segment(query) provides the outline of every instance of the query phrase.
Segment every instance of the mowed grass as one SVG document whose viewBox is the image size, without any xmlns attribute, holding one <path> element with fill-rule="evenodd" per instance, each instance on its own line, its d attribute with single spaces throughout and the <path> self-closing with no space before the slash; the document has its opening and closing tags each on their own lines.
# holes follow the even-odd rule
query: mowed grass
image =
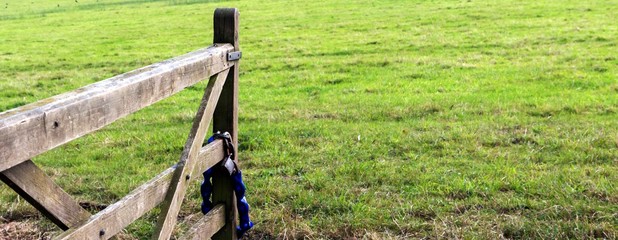
<svg viewBox="0 0 618 240">
<path fill-rule="evenodd" d="M 212 40 L 212 14 L 215 7 L 230 6 L 241 8 L 241 25 L 240 160 L 247 184 L 252 218 L 257 224 L 250 237 L 328 239 L 359 237 L 372 239 L 395 238 L 551 238 L 618 238 L 618 1 L 367 1 L 136 1 L 5 1 L 0 2 L 0 111 L 11 109 L 209 45 Z M 33 159 L 59 184 L 81 202 L 109 205 L 176 162 L 179 157 L 205 84 L 200 84 L 101 130 Z M 17 221 L 33 217 L 44 231 L 59 231 L 4 185 L 0 187 L 0 216 Z M 125 237 L 148 238 L 159 211 L 155 210 L 125 230 Z M 199 217 L 199 195 L 196 182 L 183 205 L 181 222 L 191 222 Z"/>
</svg>

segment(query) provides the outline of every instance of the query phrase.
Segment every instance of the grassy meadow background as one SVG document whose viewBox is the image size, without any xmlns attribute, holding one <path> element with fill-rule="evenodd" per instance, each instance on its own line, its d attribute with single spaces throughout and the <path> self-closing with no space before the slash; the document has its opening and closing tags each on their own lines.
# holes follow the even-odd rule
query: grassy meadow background
<svg viewBox="0 0 618 240">
<path fill-rule="evenodd" d="M 618 233 L 618 0 L 564 1 L 558 0 L 490 1 L 428 1 L 378 0 L 270 1 L 126 0 L 32 1 L 0 0 L 0 112 L 77 88 L 212 44 L 212 15 L 215 7 L 239 7 L 241 22 L 240 160 L 246 179 L 252 218 L 256 225 L 249 237 L 270 239 L 303 238 L 307 239 L 510 238 L 597 238 L 616 239 Z M 205 84 L 201 83 L 105 128 L 33 159 L 60 185 L 82 202 L 94 206 L 90 211 L 114 202 L 178 160 Z M 0 186 L 0 222 L 28 222 L 45 236 L 60 231 L 4 185 Z M 122 239 L 148 239 L 159 210 L 155 210 L 130 226 L 122 235 Z M 183 206 L 179 233 L 199 217 L 199 193 L 196 182 Z"/>
</svg>

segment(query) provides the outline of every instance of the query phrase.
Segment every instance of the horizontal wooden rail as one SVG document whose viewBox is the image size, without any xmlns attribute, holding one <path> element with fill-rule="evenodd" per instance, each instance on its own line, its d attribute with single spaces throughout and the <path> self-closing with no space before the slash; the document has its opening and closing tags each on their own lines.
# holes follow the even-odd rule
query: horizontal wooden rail
<svg viewBox="0 0 618 240">
<path fill-rule="evenodd" d="M 184 240 L 198 240 L 209 239 L 225 225 L 225 207 L 223 204 L 219 204 L 212 209 L 189 230 L 181 239 Z"/>
<path fill-rule="evenodd" d="M 108 239 L 121 231 L 127 226 L 163 201 L 166 195 L 172 179 L 173 175 L 176 170 L 176 165 L 166 170 L 146 183 L 136 189 L 119 201 L 109 206 L 89 219 L 86 223 L 67 231 L 54 239 Z M 200 179 L 201 173 L 210 168 L 222 160 L 224 156 L 224 149 L 222 140 L 217 140 L 201 148 L 197 158 L 196 165 L 191 174 L 193 180 Z"/>
<path fill-rule="evenodd" d="M 5 112 L 0 113 L 0 171 L 6 170 L 35 156 L 107 125 L 122 117 L 139 110 L 176 93 L 187 87 L 227 69 L 234 65 L 234 61 L 227 61 L 227 53 L 234 51 L 234 46 L 230 44 L 219 44 L 142 68 L 63 94 Z"/>
</svg>

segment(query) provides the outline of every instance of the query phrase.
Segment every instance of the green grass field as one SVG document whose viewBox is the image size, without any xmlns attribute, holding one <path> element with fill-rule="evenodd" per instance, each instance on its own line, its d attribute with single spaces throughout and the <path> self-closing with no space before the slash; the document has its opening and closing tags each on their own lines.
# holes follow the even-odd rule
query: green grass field
<svg viewBox="0 0 618 240">
<path fill-rule="evenodd" d="M 78 88 L 136 68 L 207 46 L 212 42 L 212 15 L 215 7 L 239 7 L 241 14 L 241 30 L 240 161 L 245 173 L 254 223 L 251 237 L 268 239 L 415 238 L 515 239 L 618 238 L 618 0 L 565 1 L 553 0 L 529 1 L 371 1 L 367 0 L 281 1 L 118 0 L 36 1 L 0 0 L 0 112 Z M 205 83 L 200 84 L 91 134 L 33 159 L 59 184 L 80 201 L 103 205 L 112 203 L 178 161 Z M 0 185 L 0 219 L 32 222 L 42 231 L 60 231 L 4 185 Z M 158 209 L 127 228 L 123 238 L 149 238 Z M 199 217 L 199 194 L 196 183 L 184 204 L 182 221 Z"/>
</svg>

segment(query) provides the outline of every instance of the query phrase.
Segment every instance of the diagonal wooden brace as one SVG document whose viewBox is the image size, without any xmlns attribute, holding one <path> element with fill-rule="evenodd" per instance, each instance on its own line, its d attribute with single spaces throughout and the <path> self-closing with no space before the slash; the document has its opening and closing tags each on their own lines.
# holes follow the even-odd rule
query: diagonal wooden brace
<svg viewBox="0 0 618 240">
<path fill-rule="evenodd" d="M 169 239 L 173 231 L 176 224 L 178 214 L 188 185 L 186 184 L 191 177 L 192 171 L 196 164 L 196 158 L 203 143 L 222 89 L 229 72 L 228 68 L 211 78 L 206 89 L 197 113 L 191 130 L 183 151 L 179 162 L 175 171 L 169 188 L 166 195 L 154 234 L 151 239 Z"/>
<path fill-rule="evenodd" d="M 47 217 L 55 224 L 63 230 L 76 226 L 85 221 L 90 217 L 90 213 L 84 209 L 68 194 L 57 185 L 39 168 L 31 161 L 31 160 L 27 160 L 0 173 L 0 179 Z"/>
</svg>

